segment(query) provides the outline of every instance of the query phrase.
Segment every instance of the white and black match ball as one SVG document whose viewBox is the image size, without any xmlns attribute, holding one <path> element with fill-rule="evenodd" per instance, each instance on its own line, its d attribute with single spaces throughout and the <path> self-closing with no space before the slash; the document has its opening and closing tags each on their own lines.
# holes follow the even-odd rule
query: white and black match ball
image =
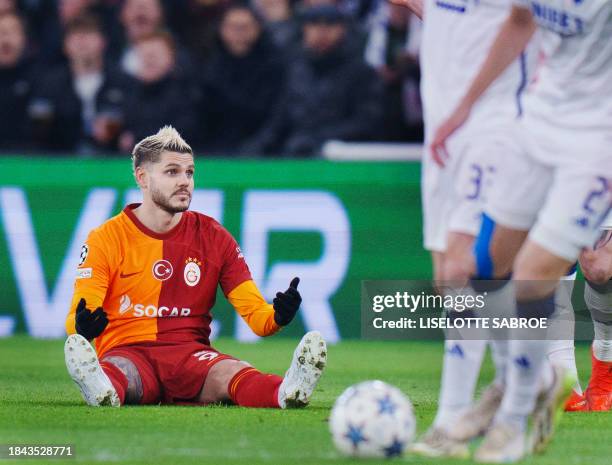
<svg viewBox="0 0 612 465">
<path fill-rule="evenodd" d="M 345 390 L 335 403 L 331 413 L 329 425 L 334 443 L 338 450 L 345 455 L 356 457 L 393 457 L 402 455 L 414 438 L 416 426 L 416 422 L 410 400 L 397 388 L 384 382 L 375 380 L 362 382 L 352 386 Z"/>
</svg>

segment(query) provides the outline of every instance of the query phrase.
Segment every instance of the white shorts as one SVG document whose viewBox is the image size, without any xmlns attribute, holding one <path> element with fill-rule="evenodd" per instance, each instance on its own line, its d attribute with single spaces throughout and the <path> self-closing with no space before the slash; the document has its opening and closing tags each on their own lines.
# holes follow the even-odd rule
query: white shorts
<svg viewBox="0 0 612 465">
<path fill-rule="evenodd" d="M 590 142 L 592 138 L 580 138 L 582 133 L 556 129 L 532 131 L 528 119 L 515 124 L 513 140 L 517 156 L 507 157 L 499 165 L 499 171 L 489 196 L 485 211 L 499 224 L 516 230 L 530 230 L 529 238 L 550 252 L 569 261 L 575 261 L 583 248 L 592 246 L 612 204 L 612 147 L 598 145 L 594 147 Z"/>
<path fill-rule="evenodd" d="M 507 151 L 506 135 L 481 132 L 467 128 L 450 139 L 447 146 L 450 157 L 449 162 L 445 168 L 439 168 L 431 158 L 428 143 L 424 145 L 421 188 L 423 209 L 423 224 L 424 246 L 427 250 L 442 252 L 447 249 L 447 237 L 450 232 L 459 232 L 476 236 L 480 228 L 482 212 L 488 189 L 493 185 L 498 155 L 510 156 Z"/>
</svg>

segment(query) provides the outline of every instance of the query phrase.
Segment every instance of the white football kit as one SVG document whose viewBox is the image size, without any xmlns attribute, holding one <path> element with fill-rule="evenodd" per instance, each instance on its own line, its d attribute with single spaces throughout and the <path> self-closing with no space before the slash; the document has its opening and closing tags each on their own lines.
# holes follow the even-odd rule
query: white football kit
<svg viewBox="0 0 612 465">
<path fill-rule="evenodd" d="M 462 232 L 477 235 L 480 225 L 482 208 L 488 187 L 493 181 L 498 156 L 511 157 L 515 147 L 508 139 L 507 127 L 522 111 L 521 97 L 533 73 L 537 57 L 535 41 L 521 57 L 506 70 L 476 105 L 468 122 L 447 142 L 451 160 L 445 168 L 439 168 L 431 159 L 429 145 L 434 132 L 455 108 L 483 63 L 501 25 L 509 13 L 511 4 L 510 0 L 425 0 L 421 52 L 421 93 L 424 107 L 425 139 L 422 168 L 422 196 L 424 220 L 424 243 L 426 250 L 445 251 L 448 231 Z"/>
<path fill-rule="evenodd" d="M 581 250 L 592 245 L 603 225 L 612 203 L 612 0 L 514 0 L 518 6 L 530 8 L 543 33 L 542 46 L 547 55 L 537 77 L 525 95 L 523 116 L 516 125 L 513 139 L 517 156 L 508 159 L 498 169 L 504 174 L 496 178 L 485 210 L 498 223 L 511 228 L 530 231 L 530 238 L 550 252 L 569 261 L 575 261 Z"/>
</svg>

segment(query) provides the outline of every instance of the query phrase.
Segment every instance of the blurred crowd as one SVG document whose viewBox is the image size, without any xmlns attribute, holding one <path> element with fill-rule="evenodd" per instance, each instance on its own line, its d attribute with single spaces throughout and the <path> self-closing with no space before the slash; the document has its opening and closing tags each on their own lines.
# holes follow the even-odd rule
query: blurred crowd
<svg viewBox="0 0 612 465">
<path fill-rule="evenodd" d="M 225 0 L 0 0 L 0 153 L 76 154 L 84 156 L 130 152 L 135 142 L 168 124 L 174 125 L 199 153 L 233 156 L 248 155 L 317 156 L 326 140 L 365 141 L 422 141 L 418 56 L 420 23 L 407 9 L 379 0 L 252 0 L 248 1 Z"/>
</svg>

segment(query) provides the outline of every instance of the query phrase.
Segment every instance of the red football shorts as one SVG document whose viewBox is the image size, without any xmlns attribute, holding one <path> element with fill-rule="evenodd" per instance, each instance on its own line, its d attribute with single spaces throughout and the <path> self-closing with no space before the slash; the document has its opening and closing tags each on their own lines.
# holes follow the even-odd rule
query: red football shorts
<svg viewBox="0 0 612 465">
<path fill-rule="evenodd" d="M 233 357 L 219 352 L 211 347 L 198 342 L 182 343 L 143 342 L 135 344 L 122 346 L 114 348 L 104 353 L 103 360 L 111 356 L 123 357 L 129 359 L 137 368 L 141 378 L 143 390 L 141 404 L 172 403 L 195 403 L 210 369 L 221 360 L 237 360 Z"/>
</svg>

